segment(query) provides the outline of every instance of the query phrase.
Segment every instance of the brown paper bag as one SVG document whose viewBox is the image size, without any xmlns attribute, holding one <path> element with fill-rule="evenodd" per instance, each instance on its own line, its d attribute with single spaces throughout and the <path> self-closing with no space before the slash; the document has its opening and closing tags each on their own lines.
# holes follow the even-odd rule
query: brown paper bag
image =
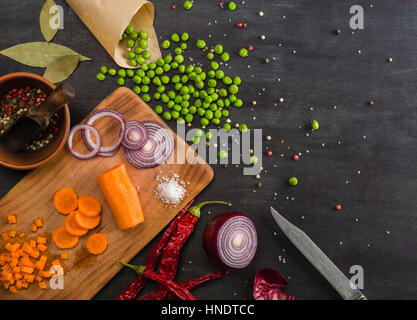
<svg viewBox="0 0 417 320">
<path fill-rule="evenodd" d="M 134 68 L 128 64 L 127 55 L 128 51 L 125 45 L 120 42 L 120 38 L 129 23 L 138 31 L 143 30 L 147 31 L 149 36 L 148 41 L 148 49 L 151 54 L 151 60 L 154 61 L 161 57 L 161 53 L 156 33 L 153 26 L 154 16 L 154 7 L 152 3 L 144 0 L 65 0 L 76 13 L 114 60 L 120 67 L 127 68 Z"/>
</svg>

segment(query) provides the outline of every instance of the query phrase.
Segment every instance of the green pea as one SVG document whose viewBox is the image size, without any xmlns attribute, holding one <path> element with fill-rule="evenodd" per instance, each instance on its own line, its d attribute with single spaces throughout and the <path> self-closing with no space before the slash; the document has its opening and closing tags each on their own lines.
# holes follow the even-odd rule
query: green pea
<svg viewBox="0 0 417 320">
<path fill-rule="evenodd" d="M 105 66 L 101 66 L 100 70 L 103 75 L 106 75 L 108 71 L 108 68 Z"/>
<path fill-rule="evenodd" d="M 224 150 L 220 150 L 218 153 L 218 157 L 221 159 L 223 159 L 227 158 L 228 155 L 226 151 Z"/>
<path fill-rule="evenodd" d="M 177 123 L 182 124 L 186 123 L 185 122 L 184 118 L 180 117 L 177 119 Z"/>
<path fill-rule="evenodd" d="M 217 93 L 215 92 L 214 91 L 211 95 L 211 97 L 213 102 L 218 100 L 219 97 Z"/>
<path fill-rule="evenodd" d="M 155 62 L 152 62 L 148 64 L 149 69 L 154 70 L 155 70 L 157 66 Z"/>
<path fill-rule="evenodd" d="M 242 81 L 240 77 L 238 76 L 236 76 L 233 80 L 233 84 L 238 86 L 241 85 Z"/>
<path fill-rule="evenodd" d="M 200 93 L 200 97 L 201 99 L 205 99 L 208 95 L 206 91 L 205 90 L 201 90 Z"/>
<path fill-rule="evenodd" d="M 197 83 L 196 82 L 196 87 L 199 89 L 203 89 L 204 87 L 204 83 L 205 82 L 201 81 Z"/>
<path fill-rule="evenodd" d="M 178 112 L 180 112 L 182 109 L 181 105 L 178 104 L 174 105 L 173 111 L 174 110 Z"/>
<path fill-rule="evenodd" d="M 223 46 L 221 45 L 216 45 L 214 49 L 215 53 L 216 53 L 220 55 L 223 53 Z"/>
<path fill-rule="evenodd" d="M 162 68 L 165 73 L 169 72 L 171 70 L 171 66 L 169 64 L 165 64 Z"/>
<path fill-rule="evenodd" d="M 137 55 L 139 56 L 136 56 L 136 60 L 139 65 L 142 65 L 146 63 L 146 61 L 141 55 Z"/>
<path fill-rule="evenodd" d="M 210 107 L 210 103 L 208 102 L 204 102 L 203 101 L 202 106 L 204 109 L 208 109 Z"/>
<path fill-rule="evenodd" d="M 175 34 L 172 34 L 171 39 L 173 42 L 180 42 L 180 37 L 177 33 L 173 33 Z"/>
<path fill-rule="evenodd" d="M 189 93 L 189 88 L 186 86 L 185 86 L 181 88 L 180 93 L 181 94 L 183 95 Z"/>
<path fill-rule="evenodd" d="M 186 108 L 187 108 L 191 105 L 190 104 L 188 100 L 184 100 L 184 97 L 183 100 L 181 103 L 181 107 Z"/>
<path fill-rule="evenodd" d="M 209 79 L 207 85 L 210 87 L 215 88 L 217 85 L 217 81 L 213 79 Z"/>
<path fill-rule="evenodd" d="M 131 51 L 129 52 L 128 53 L 128 59 L 133 60 L 131 59 L 135 59 L 136 55 L 135 52 Z"/>
<path fill-rule="evenodd" d="M 106 78 L 106 77 L 103 73 L 99 73 L 96 75 L 96 79 L 100 81 L 104 81 Z"/>
<path fill-rule="evenodd" d="M 155 70 L 155 74 L 158 75 L 162 75 L 164 72 L 162 68 L 161 67 L 157 67 Z"/>
<path fill-rule="evenodd" d="M 219 68 L 219 64 L 215 61 L 212 61 L 210 64 L 212 70 L 217 70 Z"/>
<path fill-rule="evenodd" d="M 157 114 L 161 114 L 163 111 L 163 107 L 160 105 L 156 105 L 154 109 Z"/>
<path fill-rule="evenodd" d="M 141 39 L 146 39 L 144 40 L 148 39 L 148 33 L 146 31 L 142 30 L 143 31 L 140 31 L 139 35 Z"/>
<path fill-rule="evenodd" d="M 134 32 L 134 28 L 133 26 L 129 24 L 125 31 L 125 33 L 129 35 L 130 34 L 133 32 Z"/>
<path fill-rule="evenodd" d="M 189 92 L 187 93 L 192 94 L 195 92 L 195 88 L 191 85 L 188 85 Z"/>
<path fill-rule="evenodd" d="M 161 96 L 161 93 L 157 92 L 156 91 L 153 95 L 153 98 L 156 100 L 160 100 Z"/>
<path fill-rule="evenodd" d="M 155 77 L 155 71 L 154 70 L 150 70 L 147 72 L 147 76 L 151 79 Z"/>
<path fill-rule="evenodd" d="M 140 68 L 145 71 L 147 71 L 149 68 L 147 64 L 145 63 L 141 65 Z"/>
<path fill-rule="evenodd" d="M 143 96 L 142 94 L 142 99 L 146 102 L 150 102 L 151 100 L 151 96 L 148 94 L 144 94 Z"/>
<path fill-rule="evenodd" d="M 200 142 L 200 137 L 198 136 L 194 136 L 193 139 L 193 144 L 199 144 Z"/>
<path fill-rule="evenodd" d="M 129 48 L 133 48 L 135 44 L 135 41 L 131 39 L 129 39 L 128 41 L 127 39 L 126 46 Z"/>
<path fill-rule="evenodd" d="M 121 79 L 120 77 L 117 81 L 117 84 L 120 86 L 124 86 L 125 84 L 125 79 L 121 77 Z"/>
<path fill-rule="evenodd" d="M 192 2 L 187 0 L 188 1 L 185 1 L 183 5 L 184 9 L 189 10 L 192 8 L 193 4 Z"/>
<path fill-rule="evenodd" d="M 192 114 L 188 113 L 189 114 L 185 115 L 185 120 L 187 123 L 191 123 L 192 122 L 194 117 L 193 116 Z"/>
<path fill-rule="evenodd" d="M 222 99 L 218 99 L 217 102 L 217 104 L 219 108 L 223 108 L 224 106 L 224 100 Z"/>
<path fill-rule="evenodd" d="M 204 101 L 205 102 L 211 104 L 212 103 L 212 99 L 211 96 L 207 96 Z"/>
<path fill-rule="evenodd" d="M 234 103 L 237 99 L 238 98 L 234 95 L 230 95 L 228 99 L 229 99 L 231 103 Z"/>
<path fill-rule="evenodd" d="M 293 186 L 296 186 L 298 183 L 298 179 L 296 177 L 292 177 L 288 179 L 288 183 Z"/>
<path fill-rule="evenodd" d="M 142 48 L 136 47 L 135 48 L 133 52 L 137 55 L 141 54 L 143 50 Z"/>
<path fill-rule="evenodd" d="M 136 60 L 132 59 L 129 61 L 129 65 L 132 66 L 137 66 L 138 64 Z"/>
<path fill-rule="evenodd" d="M 229 115 L 229 111 L 227 110 L 222 110 L 221 112 L 223 117 L 228 117 Z"/>
<path fill-rule="evenodd" d="M 174 105 L 175 107 L 175 102 L 171 100 L 170 99 L 167 103 L 167 107 L 170 109 L 173 109 Z"/>
<path fill-rule="evenodd" d="M 229 123 L 225 123 L 223 126 L 223 129 L 227 132 L 229 132 L 231 129 L 231 125 Z"/>
<path fill-rule="evenodd" d="M 169 76 L 163 75 L 165 76 L 161 76 L 161 80 L 163 84 L 169 84 L 170 80 Z"/>
<path fill-rule="evenodd" d="M 243 101 L 241 99 L 237 99 L 234 103 L 234 106 L 238 108 L 242 107 L 243 105 Z"/>
<path fill-rule="evenodd" d="M 251 156 L 250 159 L 250 164 L 256 165 L 258 162 L 258 158 L 255 156 Z"/>
<path fill-rule="evenodd" d="M 133 78 L 133 77 L 135 74 L 134 70 L 130 69 L 129 68 L 126 72 L 127 77 Z"/>
<path fill-rule="evenodd" d="M 152 83 L 158 87 L 162 85 L 162 83 L 159 77 L 155 77 L 154 79 L 153 77 Z"/>
<path fill-rule="evenodd" d="M 242 133 L 244 133 L 248 131 L 247 125 L 246 124 L 243 124 L 239 125 L 239 131 Z"/>
<path fill-rule="evenodd" d="M 146 85 L 150 84 L 151 81 L 149 77 L 147 76 L 146 76 L 142 78 L 142 83 Z"/>
<path fill-rule="evenodd" d="M 225 107 L 229 107 L 231 103 L 229 99 L 227 98 L 225 99 L 224 100 L 224 105 Z"/>
<path fill-rule="evenodd" d="M 171 112 L 171 115 L 173 119 L 175 119 L 179 118 L 180 115 L 179 112 L 174 110 L 174 111 Z"/>
<path fill-rule="evenodd" d="M 239 56 L 243 58 L 247 57 L 248 53 L 248 50 L 245 48 L 243 48 L 239 50 Z"/>
<path fill-rule="evenodd" d="M 213 134 L 211 134 L 213 133 L 209 131 L 207 132 L 206 133 L 206 139 L 208 140 L 212 139 Z"/>
<path fill-rule="evenodd" d="M 196 45 L 199 49 L 202 49 L 206 47 L 206 42 L 203 40 L 197 40 Z"/>
<path fill-rule="evenodd" d="M 220 125 L 220 119 L 218 118 L 213 118 L 212 121 L 213 124 L 217 126 Z"/>
<path fill-rule="evenodd" d="M 209 125 L 209 120 L 205 118 L 201 118 L 200 122 L 202 126 L 206 127 L 207 126 Z"/>
<path fill-rule="evenodd" d="M 138 40 L 139 36 L 139 33 L 135 31 L 130 34 L 130 38 L 135 41 Z"/>
<path fill-rule="evenodd" d="M 202 68 L 200 67 L 196 67 L 194 70 L 194 71 L 197 75 L 201 74 L 202 70 Z"/>
<path fill-rule="evenodd" d="M 165 93 L 161 95 L 161 100 L 163 103 L 167 103 L 171 100 L 170 99 L 167 94 L 165 94 Z"/>
<path fill-rule="evenodd" d="M 134 88 L 132 89 L 135 93 L 139 95 L 141 92 L 141 90 L 139 86 L 134 86 L 136 87 L 132 87 Z"/>
<path fill-rule="evenodd" d="M 189 65 L 188 67 L 187 65 L 185 72 L 189 74 L 194 71 L 194 66 L 193 65 Z"/>
<path fill-rule="evenodd" d="M 230 77 L 227 76 L 223 78 L 223 83 L 226 85 L 230 85 L 234 82 L 233 81 Z"/>
<path fill-rule="evenodd" d="M 210 52 L 206 54 L 208 55 L 206 56 L 208 60 L 213 60 L 214 58 L 214 54 Z"/>
<path fill-rule="evenodd" d="M 231 11 L 235 11 L 237 7 L 236 3 L 232 1 L 231 0 L 228 4 L 228 9 Z"/>
<path fill-rule="evenodd" d="M 208 95 L 212 95 L 215 91 L 215 88 L 214 87 L 211 87 L 207 88 L 207 93 Z"/>
<path fill-rule="evenodd" d="M 176 63 L 177 62 L 178 64 L 182 64 L 184 61 L 184 57 L 181 55 L 176 55 L 174 59 Z"/>
<path fill-rule="evenodd" d="M 221 54 L 221 59 L 224 63 L 225 62 L 229 61 L 230 57 L 229 53 L 225 52 Z"/>
<path fill-rule="evenodd" d="M 174 102 L 178 104 L 182 102 L 182 96 L 178 95 L 174 98 Z"/>
<path fill-rule="evenodd" d="M 185 43 L 181 43 L 180 48 L 181 50 L 185 51 L 188 47 L 189 46 Z"/>
<path fill-rule="evenodd" d="M 167 64 L 171 63 L 173 59 L 172 55 L 166 55 L 164 58 L 165 63 Z"/>
<path fill-rule="evenodd" d="M 182 88 L 183 84 L 181 83 L 176 83 L 174 87 L 176 91 L 178 91 Z"/>
<path fill-rule="evenodd" d="M 181 82 L 185 84 L 186 83 L 190 80 L 189 79 L 187 75 L 185 75 L 181 77 Z"/>
<path fill-rule="evenodd" d="M 174 49 L 174 53 L 177 55 L 181 55 L 182 53 L 182 49 L 178 47 Z"/>
<path fill-rule="evenodd" d="M 313 130 L 318 130 L 319 128 L 319 122 L 317 120 L 313 120 L 311 123 L 311 126 Z"/>
<path fill-rule="evenodd" d="M 124 69 L 120 69 L 118 72 L 118 76 L 122 78 L 125 78 L 126 76 L 126 70 Z"/>
<path fill-rule="evenodd" d="M 179 64 L 175 61 L 174 60 L 171 64 L 171 68 L 173 69 L 177 69 L 179 66 Z"/>
<path fill-rule="evenodd" d="M 171 114 L 170 113 L 166 111 L 165 113 L 164 111 L 163 118 L 168 121 L 171 120 Z"/>
<path fill-rule="evenodd" d="M 143 69 L 139 69 L 136 71 L 136 75 L 142 78 L 146 76 L 144 75 L 146 75 L 144 70 Z"/>
<path fill-rule="evenodd" d="M 223 88 L 219 90 L 219 95 L 222 97 L 227 97 L 228 93 L 226 89 Z"/>
<path fill-rule="evenodd" d="M 127 38 L 128 36 L 126 32 L 124 32 L 120 38 L 120 42 L 121 41 Z"/>
<path fill-rule="evenodd" d="M 113 69 L 109 69 L 108 72 L 108 74 L 112 76 L 115 76 L 117 72 L 116 71 L 116 70 L 112 68 Z"/>
<path fill-rule="evenodd" d="M 215 110 L 214 115 L 215 118 L 221 118 L 222 116 L 222 112 L 219 110 Z"/>
<path fill-rule="evenodd" d="M 173 76 L 171 81 L 173 82 L 171 83 L 176 83 L 180 82 L 180 76 L 179 75 L 175 75 Z"/>
<path fill-rule="evenodd" d="M 197 108 L 202 106 L 202 102 L 201 99 L 196 99 L 194 103 Z"/>
<path fill-rule="evenodd" d="M 209 120 L 211 120 L 212 119 L 214 115 L 213 111 L 209 110 L 206 110 L 205 117 Z"/>
<path fill-rule="evenodd" d="M 202 78 L 200 79 L 204 81 L 205 80 L 207 75 L 206 74 L 205 72 L 201 72 L 200 77 Z"/>
<path fill-rule="evenodd" d="M 181 114 L 185 116 L 185 114 L 186 116 L 189 112 L 188 108 L 183 106 L 182 111 L 181 109 Z"/>
<path fill-rule="evenodd" d="M 185 73 L 186 69 L 185 65 L 181 64 L 183 65 L 181 65 L 178 67 L 178 71 L 181 73 Z"/>
<path fill-rule="evenodd" d="M 162 43 L 162 48 L 166 50 L 169 49 L 171 44 L 169 40 L 164 40 Z"/>
<path fill-rule="evenodd" d="M 161 93 L 161 94 L 165 92 L 165 86 L 161 85 L 157 88 L 157 92 Z"/>
<path fill-rule="evenodd" d="M 211 78 L 215 78 L 215 71 L 214 70 L 210 70 L 207 74 L 208 77 Z"/>
<path fill-rule="evenodd" d="M 225 75 L 223 71 L 221 70 L 217 70 L 215 74 L 216 78 L 220 80 L 224 78 Z"/>
<path fill-rule="evenodd" d="M 229 88 L 229 92 L 233 95 L 237 94 L 238 92 L 238 87 L 236 85 L 232 84 Z"/>
<path fill-rule="evenodd" d="M 172 90 L 170 90 L 170 92 L 169 90 L 167 94 L 169 98 L 170 99 L 174 99 L 176 97 L 176 93 Z"/>
<path fill-rule="evenodd" d="M 150 89 L 148 85 L 142 85 L 141 90 L 142 93 L 148 93 Z"/>
<path fill-rule="evenodd" d="M 197 112 L 200 117 L 203 117 L 205 114 L 206 110 L 203 108 L 199 108 L 198 107 Z"/>
<path fill-rule="evenodd" d="M 150 50 L 144 50 L 141 55 L 142 55 L 143 58 L 147 60 L 150 59 L 151 55 L 149 51 Z"/>
</svg>

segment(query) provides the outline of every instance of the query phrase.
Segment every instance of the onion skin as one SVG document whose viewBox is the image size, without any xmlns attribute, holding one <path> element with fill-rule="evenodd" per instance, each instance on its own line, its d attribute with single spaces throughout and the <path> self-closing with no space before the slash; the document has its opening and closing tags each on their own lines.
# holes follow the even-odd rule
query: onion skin
<svg viewBox="0 0 417 320">
<path fill-rule="evenodd" d="M 232 218 L 237 216 L 241 216 L 250 219 L 245 215 L 241 213 L 237 212 L 226 212 L 216 217 L 209 222 L 205 229 L 203 236 L 203 247 L 206 253 L 213 262 L 222 270 L 226 270 L 232 268 L 224 264 L 218 252 L 217 246 L 217 242 L 218 232 L 227 221 Z"/>
</svg>

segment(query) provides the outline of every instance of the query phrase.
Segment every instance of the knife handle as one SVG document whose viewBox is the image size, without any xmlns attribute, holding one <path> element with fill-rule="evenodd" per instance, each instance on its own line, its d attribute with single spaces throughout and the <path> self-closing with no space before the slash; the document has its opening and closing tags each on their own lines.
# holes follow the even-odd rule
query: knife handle
<svg viewBox="0 0 417 320">
<path fill-rule="evenodd" d="M 369 300 L 364 296 L 363 295 L 356 300 Z"/>
</svg>

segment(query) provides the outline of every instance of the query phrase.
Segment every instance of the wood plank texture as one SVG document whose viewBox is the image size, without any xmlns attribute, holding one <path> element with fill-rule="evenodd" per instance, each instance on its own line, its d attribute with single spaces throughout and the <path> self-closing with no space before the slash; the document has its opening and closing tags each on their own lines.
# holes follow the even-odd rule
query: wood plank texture
<svg viewBox="0 0 417 320">
<path fill-rule="evenodd" d="M 87 161 L 76 160 L 66 147 L 57 158 L 44 166 L 33 171 L 17 184 L 0 202 L 0 229 L 1 233 L 14 229 L 26 232 L 29 238 L 36 235 L 29 231 L 34 219 L 41 217 L 46 225 L 35 234 L 43 234 L 48 236 L 49 251 L 52 258 L 62 252 L 50 241 L 50 234 L 58 227 L 63 225 L 65 217 L 54 210 L 52 199 L 55 192 L 63 187 L 71 187 L 80 195 L 90 195 L 97 198 L 102 205 L 102 221 L 94 231 L 105 233 L 109 242 L 107 250 L 99 256 L 93 256 L 87 253 L 85 246 L 86 236 L 82 237 L 76 247 L 69 250 L 69 259 L 65 261 L 64 267 L 65 273 L 63 290 L 40 290 L 35 283 L 29 289 L 20 291 L 16 296 L 0 288 L 0 299 L 91 299 L 120 269 L 119 260 L 129 261 L 171 221 L 181 208 L 205 188 L 214 177 L 212 168 L 202 161 L 196 164 L 165 164 L 153 169 L 136 169 L 127 162 L 121 149 L 115 156 L 108 158 L 97 157 Z M 122 162 L 126 164 L 129 175 L 134 184 L 138 186 L 145 217 L 145 222 L 131 230 L 125 231 L 118 230 L 116 223 L 100 189 L 96 180 L 96 175 Z M 151 120 L 163 123 L 156 113 L 129 89 L 119 88 L 108 97 L 95 109 L 111 108 L 120 112 L 127 120 Z M 155 198 L 154 190 L 157 185 L 156 176 L 162 171 L 167 174 L 171 171 L 179 174 L 182 180 L 189 183 L 186 196 L 177 207 L 167 207 L 159 200 Z M 97 121 L 97 127 L 104 136 L 117 132 L 117 123 L 109 118 Z M 173 156 L 179 147 L 189 151 L 189 146 L 173 132 L 176 141 Z M 18 218 L 17 225 L 8 225 L 6 216 L 14 212 Z M 78 137 L 75 143 L 77 151 L 82 143 Z"/>
</svg>

